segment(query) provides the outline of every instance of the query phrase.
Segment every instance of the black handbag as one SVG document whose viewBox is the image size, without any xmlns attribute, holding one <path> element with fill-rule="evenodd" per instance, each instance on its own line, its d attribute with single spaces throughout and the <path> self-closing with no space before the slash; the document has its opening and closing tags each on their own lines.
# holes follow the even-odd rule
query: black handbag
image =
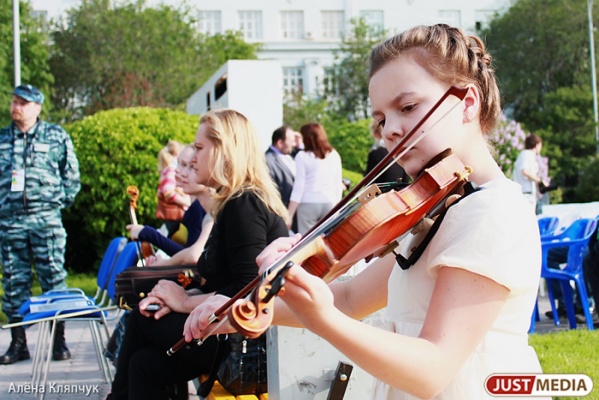
<svg viewBox="0 0 599 400">
<path fill-rule="evenodd" d="M 193 285 L 199 286 L 201 279 L 198 275 L 195 264 L 185 266 L 166 266 L 130 267 L 117 275 L 115 283 L 115 303 L 122 309 L 130 310 L 137 306 L 140 301 L 149 293 L 159 280 L 169 280 L 179 283 L 182 287 L 187 288 Z"/>
<path fill-rule="evenodd" d="M 223 341 L 223 335 L 219 336 L 219 347 L 209 378 L 201 384 L 198 390 L 198 395 L 205 398 L 210 392 L 216 379 L 222 387 L 234 396 L 245 395 L 257 395 L 268 392 L 267 375 L 266 333 L 255 339 L 249 339 L 238 333 L 228 335 L 227 339 Z"/>
</svg>

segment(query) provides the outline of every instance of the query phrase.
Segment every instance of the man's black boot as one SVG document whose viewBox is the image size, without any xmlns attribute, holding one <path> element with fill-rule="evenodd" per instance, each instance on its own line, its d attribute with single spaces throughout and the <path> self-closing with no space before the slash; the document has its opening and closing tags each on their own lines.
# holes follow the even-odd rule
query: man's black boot
<svg viewBox="0 0 599 400">
<path fill-rule="evenodd" d="M 56 361 L 67 360 L 71 358 L 70 352 L 66 345 L 64 334 L 65 330 L 65 321 L 60 321 L 56 323 L 56 330 L 53 345 L 53 350 L 52 359 Z"/>
<path fill-rule="evenodd" d="M 11 364 L 15 363 L 22 360 L 26 360 L 30 358 L 30 355 L 27 346 L 25 330 L 23 327 L 15 327 L 11 329 L 12 341 L 7 351 L 4 355 L 0 357 L 0 364 L 4 365 Z"/>
</svg>

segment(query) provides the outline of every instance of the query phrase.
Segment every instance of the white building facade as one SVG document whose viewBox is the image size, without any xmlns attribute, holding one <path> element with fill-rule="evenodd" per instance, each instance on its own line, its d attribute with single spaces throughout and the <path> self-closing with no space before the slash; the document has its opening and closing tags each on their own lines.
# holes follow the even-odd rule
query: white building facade
<svg viewBox="0 0 599 400">
<path fill-rule="evenodd" d="M 503 13 L 513 4 L 513 0 L 307 0 L 194 0 L 193 4 L 199 11 L 199 30 L 208 34 L 222 33 L 228 30 L 242 31 L 246 41 L 263 45 L 258 55 L 259 59 L 280 61 L 282 70 L 284 93 L 299 93 L 309 95 L 317 95 L 322 92 L 328 74 L 332 73 L 335 62 L 335 53 L 339 48 L 343 36 L 351 31 L 351 19 L 363 18 L 372 26 L 386 30 L 389 34 L 398 33 L 414 25 L 444 23 L 461 28 L 470 33 L 484 27 L 496 13 Z"/>
</svg>

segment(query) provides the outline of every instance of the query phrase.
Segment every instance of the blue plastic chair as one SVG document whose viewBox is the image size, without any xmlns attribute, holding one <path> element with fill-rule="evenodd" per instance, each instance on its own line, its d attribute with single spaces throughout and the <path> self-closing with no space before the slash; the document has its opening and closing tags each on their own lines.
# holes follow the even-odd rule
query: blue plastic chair
<svg viewBox="0 0 599 400">
<path fill-rule="evenodd" d="M 553 235 L 559 224 L 559 218 L 554 216 L 549 217 L 542 217 L 538 219 L 538 224 L 541 237 Z"/>
<path fill-rule="evenodd" d="M 589 218 L 579 218 L 581 219 L 574 220 L 569 226 L 562 230 L 554 234 L 546 235 L 542 237 L 542 242 L 560 241 L 565 240 L 574 239 L 578 239 L 588 231 L 590 221 L 595 221 L 595 219 Z"/>
<path fill-rule="evenodd" d="M 554 279 L 559 281 L 567 311 L 570 329 L 576 329 L 576 321 L 574 303 L 574 295 L 571 282 L 573 282 L 582 306 L 588 329 L 593 331 L 593 323 L 588 300 L 588 296 L 583 271 L 583 259 L 588 247 L 589 240 L 597 224 L 597 219 L 582 218 L 575 221 L 559 235 L 549 236 L 542 238 L 542 262 L 541 277 L 549 281 Z M 568 251 L 565 265 L 561 269 L 549 268 L 547 261 L 548 252 L 551 248 L 567 247 Z M 560 324 L 555 303 L 555 297 L 550 284 L 547 291 L 551 305 L 554 321 L 556 325 Z"/>
<path fill-rule="evenodd" d="M 539 309 L 538 306 L 538 298 L 536 302 L 535 300 L 535 304 L 531 318 L 531 322 L 528 333 L 535 333 L 535 330 L 536 322 L 540 321 Z"/>
<path fill-rule="evenodd" d="M 96 281 L 97 285 L 96 292 L 93 297 L 88 297 L 97 305 L 108 305 L 105 300 L 109 299 L 108 294 L 107 287 L 109 279 L 119 254 L 127 243 L 126 237 L 118 237 L 111 240 L 106 250 L 102 259 L 98 272 Z M 46 303 L 57 298 L 68 299 L 75 299 L 79 297 L 85 297 L 84 292 L 78 288 L 67 288 L 63 289 L 57 289 L 46 292 L 41 295 L 32 297 L 22 304 L 19 309 L 19 314 L 23 316 L 29 313 L 29 310 L 32 303 Z"/>
<path fill-rule="evenodd" d="M 112 276 L 117 260 L 128 241 L 126 237 L 115 237 L 110 243 L 104 255 L 98 271 L 97 282 L 97 291 L 94 297 L 97 304 L 105 304 L 106 299 L 110 299 L 108 295 L 108 288 L 110 277 Z"/>
<path fill-rule="evenodd" d="M 111 300 L 111 302 L 115 302 L 115 284 L 117 275 L 121 272 L 128 268 L 136 265 L 138 258 L 137 246 L 135 242 L 129 242 L 124 248 L 118 258 L 116 262 L 111 275 L 108 282 L 107 289 L 108 295 Z"/>
</svg>

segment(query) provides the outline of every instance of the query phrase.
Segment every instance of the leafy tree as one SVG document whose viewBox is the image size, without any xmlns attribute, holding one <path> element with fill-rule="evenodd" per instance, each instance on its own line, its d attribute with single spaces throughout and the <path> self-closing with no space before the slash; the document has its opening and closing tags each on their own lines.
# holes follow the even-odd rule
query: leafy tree
<svg viewBox="0 0 599 400">
<path fill-rule="evenodd" d="M 580 202 L 591 202 L 599 200 L 599 185 L 597 185 L 597 178 L 599 175 L 599 156 L 595 154 L 589 161 L 587 166 L 581 171 L 579 179 L 579 184 L 576 188 L 576 199 Z"/>
<path fill-rule="evenodd" d="M 298 94 L 293 98 L 283 104 L 283 114 L 284 122 L 295 130 L 299 130 L 302 125 L 314 121 L 326 125 L 330 118 L 328 111 L 328 104 L 325 99 L 309 98 L 307 96 Z"/>
<path fill-rule="evenodd" d="M 482 33 L 497 66 L 498 80 L 503 97 L 504 108 L 527 129 L 543 138 L 543 155 L 549 156 L 550 176 L 556 180 L 563 191 L 563 200 L 567 202 L 582 201 L 578 196 L 579 173 L 589 164 L 589 157 L 595 153 L 591 84 L 587 6 L 586 2 L 577 0 L 519 0 L 504 14 L 491 21 L 489 28 Z"/>
<path fill-rule="evenodd" d="M 126 234 L 125 227 L 129 222 L 129 199 L 126 192 L 127 185 L 136 185 L 140 191 L 137 214 L 140 223 L 157 227 L 158 223 L 154 215 L 156 207 L 156 193 L 159 177 L 157 166 L 157 154 L 170 138 L 186 143 L 192 142 L 199 122 L 198 116 L 178 111 L 140 107 L 105 111 L 64 126 L 72 137 L 80 165 L 82 188 L 73 205 L 62 214 L 68 235 L 67 248 L 67 266 L 72 270 L 89 272 L 94 270 L 95 264 L 112 238 Z"/>
<path fill-rule="evenodd" d="M 577 196 L 575 188 L 578 184 L 580 171 L 587 168 L 591 157 L 595 154 L 595 143 L 592 112 L 592 96 L 590 87 L 575 86 L 560 88 L 546 95 L 541 103 L 542 111 L 538 117 L 544 121 L 544 127 L 535 132 L 543 138 L 543 154 L 549 156 L 550 166 L 550 175 L 556 179 L 564 189 L 564 201 L 571 202 L 581 201 Z"/>
<path fill-rule="evenodd" d="M 325 93 L 331 100 L 334 110 L 341 116 L 354 120 L 369 118 L 370 107 L 368 91 L 368 60 L 372 47 L 384 38 L 385 32 L 369 26 L 363 18 L 351 20 L 351 31 L 349 35 L 343 38 L 340 49 L 335 55 L 338 62 L 336 67 L 332 93 Z"/>
<path fill-rule="evenodd" d="M 102 110 L 120 107 L 145 106 L 174 107 L 182 104 L 225 60 L 239 58 L 254 59 L 257 46 L 245 43 L 239 34 L 229 32 L 211 37 L 200 35 L 195 28 L 192 9 L 182 7 L 178 9 L 163 5 L 157 8 L 147 8 L 144 0 L 131 0 L 115 5 L 109 0 L 84 0 L 79 8 L 69 10 L 67 25 L 56 25 L 52 36 L 54 45 L 50 63 L 56 78 L 56 100 L 65 111 L 64 117 L 75 118 Z"/>
<path fill-rule="evenodd" d="M 570 87 L 578 84 L 590 86 L 589 46 L 587 12 L 586 2 L 578 0 L 518 0 L 507 12 L 491 21 L 488 29 L 481 32 L 494 58 L 505 108 L 513 113 L 513 117 L 534 131 L 545 126 L 541 104 L 545 96 L 561 87 Z"/>
<path fill-rule="evenodd" d="M 200 34 L 197 48 L 201 62 L 200 68 L 196 72 L 199 76 L 202 82 L 206 81 L 210 76 L 228 60 L 248 60 L 257 59 L 257 52 L 261 49 L 261 45 L 258 43 L 251 44 L 244 41 L 243 34 L 239 31 L 227 31 L 221 34 L 209 35 Z"/>
<path fill-rule="evenodd" d="M 29 2 L 20 1 L 20 17 L 21 82 L 36 85 L 48 98 L 53 79 L 48 63 L 47 35 L 41 28 L 39 21 L 31 17 L 31 7 Z M 5 0 L 0 3 L 0 126 L 7 126 L 10 122 L 9 108 L 11 99 L 11 95 L 7 93 L 14 89 L 14 57 L 13 14 L 12 1 Z M 52 103 L 47 99 L 43 109 L 44 117 L 52 108 Z"/>
</svg>

